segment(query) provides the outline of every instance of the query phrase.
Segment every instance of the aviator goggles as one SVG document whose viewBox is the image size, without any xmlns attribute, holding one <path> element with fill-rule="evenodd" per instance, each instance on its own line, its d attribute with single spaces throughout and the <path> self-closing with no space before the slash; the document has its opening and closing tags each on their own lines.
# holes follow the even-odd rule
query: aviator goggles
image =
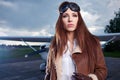
<svg viewBox="0 0 120 80">
<path fill-rule="evenodd" d="M 61 14 L 63 13 L 69 8 L 73 11 L 77 12 L 80 11 L 80 7 L 75 3 L 71 2 L 67 2 L 65 3 L 64 3 L 60 6 L 59 11 Z"/>
</svg>

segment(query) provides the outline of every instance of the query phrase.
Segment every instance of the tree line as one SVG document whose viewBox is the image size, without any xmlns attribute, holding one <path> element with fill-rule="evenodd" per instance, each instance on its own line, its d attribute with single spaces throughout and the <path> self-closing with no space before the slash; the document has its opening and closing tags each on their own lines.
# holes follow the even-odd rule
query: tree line
<svg viewBox="0 0 120 80">
<path fill-rule="evenodd" d="M 104 32 L 107 33 L 120 33 L 120 7 L 119 10 L 116 12 L 114 12 L 115 16 L 113 19 L 110 19 L 109 24 L 105 26 L 105 28 Z M 104 50 L 107 51 L 120 51 L 120 40 L 116 40 L 118 41 L 114 41 L 110 42 L 106 45 Z"/>
</svg>

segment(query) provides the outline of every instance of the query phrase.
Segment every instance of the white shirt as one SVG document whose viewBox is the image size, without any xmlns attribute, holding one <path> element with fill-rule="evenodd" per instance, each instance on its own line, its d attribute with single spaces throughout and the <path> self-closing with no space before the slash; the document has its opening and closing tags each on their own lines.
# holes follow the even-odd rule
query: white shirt
<svg viewBox="0 0 120 80">
<path fill-rule="evenodd" d="M 68 41 L 67 43 L 67 47 L 65 52 L 64 53 L 62 57 L 62 79 L 60 80 L 72 80 L 71 77 L 73 74 L 74 71 L 75 73 L 75 66 L 72 60 L 71 55 L 72 53 L 70 51 L 70 42 Z M 74 39 L 74 43 L 73 50 L 76 46 L 76 41 Z"/>
</svg>

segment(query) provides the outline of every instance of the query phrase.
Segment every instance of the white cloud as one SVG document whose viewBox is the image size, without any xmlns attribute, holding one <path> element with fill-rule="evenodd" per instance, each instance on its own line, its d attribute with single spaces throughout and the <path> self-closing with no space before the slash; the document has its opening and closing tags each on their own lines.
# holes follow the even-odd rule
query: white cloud
<svg viewBox="0 0 120 80">
<path fill-rule="evenodd" d="M 10 26 L 7 26 L 10 24 L 5 20 L 0 20 L 0 30 L 5 31 L 7 31 L 8 30 Z"/>
<path fill-rule="evenodd" d="M 120 0 L 110 0 L 108 6 L 108 8 L 116 10 L 116 9 L 120 8 Z"/>
<path fill-rule="evenodd" d="M 92 26 L 88 28 L 91 33 L 97 35 L 104 34 L 104 27 L 100 26 Z"/>
<path fill-rule="evenodd" d="M 5 28 L 0 28 L 0 36 L 7 36 L 7 33 L 5 33 L 9 31 L 9 29 Z"/>
<path fill-rule="evenodd" d="M 5 7 L 10 8 L 16 10 L 17 8 L 17 4 L 14 3 L 9 1 L 1 0 L 0 1 L 0 5 Z"/>
<path fill-rule="evenodd" d="M 30 26 L 32 25 L 24 26 L 25 25 L 21 26 L 16 26 L 18 27 L 14 26 L 14 24 L 9 21 L 2 19 L 0 19 L 0 28 L 7 30 L 9 29 L 9 31 L 13 31 L 11 33 L 15 31 L 16 33 L 16 31 L 19 32 L 23 33 L 22 32 L 24 33 L 28 33 L 32 31 L 34 34 L 32 35 L 39 35 L 43 34 L 41 35 L 47 34 L 47 36 L 49 32 L 50 34 L 49 35 L 54 33 L 55 32 L 51 30 L 55 30 L 52 28 L 54 28 L 54 24 L 50 25 L 51 24 L 42 26 L 38 25 L 37 26 L 35 25 L 34 25 Z M 30 23 L 29 22 L 29 24 L 30 24 Z M 3 31 L 4 31 L 4 30 L 3 29 Z M 24 32 L 24 30 L 25 30 L 25 31 Z M 46 32 L 48 33 L 45 33 Z M 15 34 L 14 33 L 14 35 L 15 35 Z"/>
<path fill-rule="evenodd" d="M 81 12 L 82 16 L 85 21 L 85 24 L 86 22 L 88 26 L 92 26 L 96 24 L 97 20 L 101 17 L 99 15 L 95 14 L 93 14 L 89 12 L 82 10 Z"/>
<path fill-rule="evenodd" d="M 104 27 L 100 26 L 97 25 L 100 25 L 96 23 L 98 23 L 98 19 L 100 19 L 100 15 L 96 14 L 93 14 L 89 12 L 82 10 L 81 13 L 84 20 L 89 30 L 92 34 L 103 34 L 104 32 Z"/>
<path fill-rule="evenodd" d="M 6 24 L 8 22 L 4 20 L 0 20 L 0 24 Z"/>
<path fill-rule="evenodd" d="M 52 35 L 54 31 L 52 30 L 54 30 L 52 26 L 51 28 L 51 25 L 46 25 L 41 28 L 41 26 L 40 28 L 39 26 L 37 30 L 31 29 L 25 29 L 26 26 L 21 26 L 21 28 L 13 28 L 15 27 L 11 28 L 13 27 L 9 25 L 11 24 L 7 24 L 9 23 L 5 20 L 0 20 L 0 36 L 51 36 Z"/>
<path fill-rule="evenodd" d="M 47 36 L 51 36 L 53 34 L 48 33 L 46 29 L 42 29 L 39 34 L 40 35 Z"/>
<path fill-rule="evenodd" d="M 16 35 L 21 36 L 51 36 L 51 35 L 46 29 L 42 29 L 38 32 L 39 31 L 34 31 L 22 30 L 14 30 L 12 31 L 14 32 L 10 34 L 13 35 L 15 34 L 14 33 L 17 33 L 14 35 Z"/>
<path fill-rule="evenodd" d="M 7 26 L 4 30 L 4 27 L 1 27 L 0 30 L 0 35 L 3 36 L 51 36 L 52 34 L 48 31 L 51 29 L 47 28 L 49 29 L 45 28 L 41 29 L 38 31 L 34 31 L 30 30 L 32 31 L 20 29 L 7 28 Z"/>
<path fill-rule="evenodd" d="M 7 22 L 2 20 L 1 22 L 0 20 L 0 36 L 7 36 L 7 33 L 5 33 L 9 31 L 9 29 L 5 27 L 7 27 L 7 26 L 3 24 L 6 24 Z"/>
<path fill-rule="evenodd" d="M 7 36 L 7 34 L 3 32 L 0 31 L 0 35 L 3 36 Z"/>
</svg>

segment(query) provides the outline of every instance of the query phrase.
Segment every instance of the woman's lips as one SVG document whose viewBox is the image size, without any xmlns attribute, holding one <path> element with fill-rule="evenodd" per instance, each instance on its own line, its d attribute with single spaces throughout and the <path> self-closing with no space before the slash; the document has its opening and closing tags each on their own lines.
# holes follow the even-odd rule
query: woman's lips
<svg viewBox="0 0 120 80">
<path fill-rule="evenodd" d="M 68 27 L 73 27 L 75 25 L 73 24 L 68 24 Z"/>
</svg>

